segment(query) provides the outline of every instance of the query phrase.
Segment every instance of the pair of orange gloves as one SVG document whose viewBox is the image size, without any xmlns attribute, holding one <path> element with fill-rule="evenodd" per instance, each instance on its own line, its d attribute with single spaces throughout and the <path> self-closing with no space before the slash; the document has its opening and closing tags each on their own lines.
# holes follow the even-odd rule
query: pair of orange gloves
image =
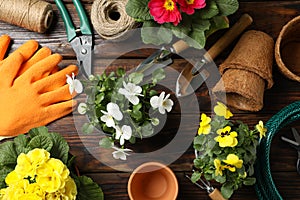
<svg viewBox="0 0 300 200">
<path fill-rule="evenodd" d="M 10 43 L 10 37 L 6 35 L 0 36 L 0 140 L 8 136 L 14 136 L 25 133 L 32 128 L 45 125 L 72 112 L 75 103 L 69 91 L 69 86 L 66 82 L 66 75 L 77 74 L 78 70 L 75 65 L 71 65 L 59 71 L 58 64 L 62 61 L 62 56 L 58 54 L 52 54 L 50 48 L 44 47 L 38 50 L 39 44 L 35 41 L 31 40 L 25 43 L 12 53 L 8 57 L 4 59 L 7 50 Z"/>
</svg>

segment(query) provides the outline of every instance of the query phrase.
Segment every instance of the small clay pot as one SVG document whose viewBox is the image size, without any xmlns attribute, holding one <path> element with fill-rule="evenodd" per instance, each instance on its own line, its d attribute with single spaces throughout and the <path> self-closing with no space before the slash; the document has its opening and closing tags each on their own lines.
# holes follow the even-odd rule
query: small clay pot
<svg viewBox="0 0 300 200">
<path fill-rule="evenodd" d="M 178 183 L 176 177 L 170 168 L 160 163 L 156 162 L 148 162 L 141 165 L 134 170 L 129 179 L 128 184 L 128 193 L 131 200 L 175 200 L 178 194 Z"/>
<path fill-rule="evenodd" d="M 275 47 L 275 58 L 280 71 L 287 77 L 292 80 L 294 80 L 300 82 L 300 16 L 298 16 L 293 19 L 286 24 L 281 30 L 276 42 Z"/>
</svg>

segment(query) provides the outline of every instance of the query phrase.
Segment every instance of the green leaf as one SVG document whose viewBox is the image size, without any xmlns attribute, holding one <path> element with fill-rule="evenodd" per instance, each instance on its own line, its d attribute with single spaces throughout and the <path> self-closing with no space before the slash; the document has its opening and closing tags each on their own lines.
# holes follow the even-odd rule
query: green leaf
<svg viewBox="0 0 300 200">
<path fill-rule="evenodd" d="M 40 127 L 34 128 L 30 130 L 29 129 L 29 134 L 30 138 L 32 138 L 38 135 L 44 134 L 47 135 L 48 133 L 48 128 L 44 126 L 42 126 Z"/>
<path fill-rule="evenodd" d="M 153 84 L 155 84 L 160 81 L 164 79 L 166 77 L 164 69 L 160 68 L 156 69 L 152 74 L 152 80 Z"/>
<path fill-rule="evenodd" d="M 78 190 L 77 198 L 75 199 L 82 200 L 103 200 L 104 198 L 103 192 L 102 191 L 98 184 L 94 182 L 91 178 L 85 176 L 75 177 L 75 182 L 77 186 Z"/>
<path fill-rule="evenodd" d="M 129 77 L 129 81 L 135 84 L 139 84 L 143 79 L 144 76 L 143 73 L 135 72 L 131 73 L 130 73 L 128 77 Z"/>
<path fill-rule="evenodd" d="M 215 180 L 220 183 L 222 184 L 226 182 L 226 176 L 222 176 L 218 175 L 219 176 L 215 176 Z"/>
<path fill-rule="evenodd" d="M 255 184 L 256 180 L 256 178 L 252 177 L 247 177 L 243 182 L 244 185 L 250 186 Z"/>
<path fill-rule="evenodd" d="M 157 95 L 159 93 L 155 90 L 150 90 L 149 93 L 150 98 L 151 97 Z"/>
<path fill-rule="evenodd" d="M 104 99 L 105 97 L 105 93 L 101 93 L 97 95 L 95 101 L 96 104 L 100 104 Z"/>
<path fill-rule="evenodd" d="M 219 15 L 226 16 L 230 15 L 234 13 L 238 10 L 239 6 L 239 4 L 238 0 L 215 0 L 219 9 L 220 12 Z"/>
<path fill-rule="evenodd" d="M 135 111 L 139 111 L 142 107 L 142 103 L 138 103 L 138 104 L 133 106 L 133 110 Z"/>
<path fill-rule="evenodd" d="M 99 143 L 100 147 L 107 148 L 112 148 L 113 144 L 113 143 L 109 137 L 105 137 L 103 138 L 99 141 Z"/>
<path fill-rule="evenodd" d="M 22 153 L 27 153 L 31 150 L 27 147 L 28 139 L 25 135 L 21 134 L 23 135 L 20 135 L 15 138 L 14 139 L 15 147 L 17 155 L 21 154 Z"/>
<path fill-rule="evenodd" d="M 5 179 L 10 172 L 14 170 L 14 168 L 7 167 L 3 167 L 2 169 L 1 167 L 0 174 L 0 189 L 7 187 L 6 182 L 5 184 Z"/>
<path fill-rule="evenodd" d="M 0 167 L 12 165 L 16 165 L 18 154 L 16 152 L 14 143 L 12 141 L 8 141 L 6 142 L 1 144 L 0 147 Z"/>
<path fill-rule="evenodd" d="M 28 146 L 29 148 L 30 146 L 31 150 L 36 149 L 34 148 L 39 148 L 44 149 L 49 152 L 51 151 L 49 150 L 51 150 L 53 146 L 53 142 L 49 136 L 48 137 L 44 135 L 38 135 L 34 137 L 29 141 Z"/>
<path fill-rule="evenodd" d="M 215 32 L 219 30 L 224 29 L 229 27 L 229 23 L 226 17 L 222 16 L 216 16 L 214 17 L 210 20 L 211 24 L 210 28 L 208 28 L 210 29 L 205 31 L 206 38 L 208 37 Z"/>
<path fill-rule="evenodd" d="M 85 123 L 82 127 L 82 131 L 87 134 L 91 134 L 94 130 L 94 126 L 89 123 Z"/>
<path fill-rule="evenodd" d="M 129 0 L 127 4 L 126 5 L 126 13 L 133 18 L 137 19 L 139 21 L 150 20 L 154 18 L 150 15 L 150 14 L 149 10 L 148 5 L 149 0 Z"/>
<path fill-rule="evenodd" d="M 230 184 L 226 184 L 226 183 L 222 185 L 221 190 L 222 195 L 225 199 L 229 199 L 233 193 L 233 186 Z"/>
<path fill-rule="evenodd" d="M 132 118 L 133 118 L 137 121 L 138 121 L 142 120 L 143 116 L 142 112 L 138 110 L 133 110 L 130 114 Z"/>
<path fill-rule="evenodd" d="M 145 122 L 142 127 L 141 132 L 143 137 L 148 137 L 152 136 L 154 131 L 152 126 L 151 123 L 147 122 Z"/>
<path fill-rule="evenodd" d="M 188 15 L 184 13 L 182 15 L 182 21 L 176 26 L 172 24 L 169 24 L 169 27 L 166 28 L 170 28 L 175 36 L 179 38 L 183 38 L 187 36 L 192 29 L 192 21 L 189 15 Z"/>
<path fill-rule="evenodd" d="M 172 40 L 172 31 L 169 29 L 164 28 L 163 26 L 158 24 L 153 21 L 145 21 L 141 30 L 141 35 L 142 39 L 145 44 L 149 44 L 160 45 L 166 43 L 170 43 Z"/>
<path fill-rule="evenodd" d="M 215 1 L 211 0 L 212 1 L 206 1 L 206 5 L 203 9 L 197 10 L 193 16 L 194 17 L 200 19 L 210 19 L 215 16 L 219 14 L 219 10 L 217 5 Z"/>
<path fill-rule="evenodd" d="M 190 38 L 186 38 L 186 42 L 191 46 L 195 48 L 200 49 L 204 48 L 206 41 L 205 31 L 209 29 L 210 28 L 210 24 L 209 20 L 201 20 L 197 22 L 195 20 L 192 25 L 192 30 L 189 34 L 189 35 L 193 40 L 188 39 Z"/>
<path fill-rule="evenodd" d="M 202 174 L 203 173 L 201 173 L 197 171 L 196 171 L 192 174 L 191 179 L 191 181 L 194 183 L 196 183 L 200 178 Z"/>
<path fill-rule="evenodd" d="M 50 136 L 53 142 L 53 146 L 50 152 L 51 156 L 51 157 L 59 159 L 65 164 L 67 164 L 69 152 L 69 146 L 67 142 L 60 134 L 56 133 L 49 133 L 49 138 Z"/>
<path fill-rule="evenodd" d="M 123 68 L 118 68 L 116 71 L 117 76 L 122 77 L 125 75 L 125 69 Z"/>
</svg>

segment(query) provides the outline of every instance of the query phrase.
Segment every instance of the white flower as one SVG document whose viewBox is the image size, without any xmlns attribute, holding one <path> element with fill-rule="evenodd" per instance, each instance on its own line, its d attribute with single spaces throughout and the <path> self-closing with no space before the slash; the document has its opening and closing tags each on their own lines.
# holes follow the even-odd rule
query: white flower
<svg viewBox="0 0 300 200">
<path fill-rule="evenodd" d="M 112 153 L 114 158 L 117 159 L 126 160 L 126 157 L 130 155 L 130 154 L 126 152 L 131 152 L 132 150 L 125 148 L 127 149 L 124 149 L 113 146 L 112 148 L 116 150 L 117 151 L 115 151 Z"/>
<path fill-rule="evenodd" d="M 123 125 L 121 129 L 119 126 L 117 126 L 115 127 L 116 133 L 116 139 L 120 139 L 120 145 L 123 145 L 125 141 L 125 140 L 129 140 L 131 138 L 132 134 L 132 130 L 130 126 L 124 125 Z"/>
<path fill-rule="evenodd" d="M 114 103 L 111 102 L 107 104 L 107 111 L 105 111 L 101 110 L 101 111 L 104 115 L 100 117 L 101 121 L 102 121 L 106 123 L 107 127 L 115 127 L 115 124 L 114 119 L 118 120 L 118 121 L 122 120 L 123 116 L 122 112 L 120 110 L 118 105 Z"/>
<path fill-rule="evenodd" d="M 167 112 L 170 112 L 172 108 L 173 104 L 173 101 L 170 99 L 168 99 L 170 95 L 171 94 L 167 94 L 165 98 L 164 95 L 165 97 L 165 92 L 162 92 L 158 98 L 158 96 L 154 96 L 150 99 L 150 103 L 151 105 L 154 109 L 158 108 L 158 109 L 161 114 L 165 114 L 165 110 L 167 110 Z"/>
<path fill-rule="evenodd" d="M 69 86 L 69 91 L 71 95 L 72 95 L 74 91 L 79 94 L 80 93 L 83 91 L 83 86 L 81 82 L 79 80 L 75 79 L 75 75 L 76 74 L 72 73 L 72 77 L 67 74 L 67 76 L 66 74 L 67 79 L 66 81 Z"/>
<path fill-rule="evenodd" d="M 80 103 L 78 106 L 77 111 L 78 109 L 78 113 L 84 115 L 86 113 L 87 105 L 86 103 Z"/>
<path fill-rule="evenodd" d="M 124 88 L 120 88 L 118 91 L 118 92 L 126 97 L 133 105 L 137 105 L 139 102 L 139 98 L 136 96 L 142 96 L 144 95 L 140 94 L 142 92 L 142 88 L 141 87 L 129 82 L 127 85 L 124 81 L 123 84 Z"/>
</svg>

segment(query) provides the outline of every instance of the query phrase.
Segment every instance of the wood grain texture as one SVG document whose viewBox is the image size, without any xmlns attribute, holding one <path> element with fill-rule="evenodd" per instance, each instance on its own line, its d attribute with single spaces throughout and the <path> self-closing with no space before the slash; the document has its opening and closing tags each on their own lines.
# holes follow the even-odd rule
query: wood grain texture
<svg viewBox="0 0 300 200">
<path fill-rule="evenodd" d="M 100 158 L 103 152 L 98 146 L 97 142 L 100 136 L 99 132 L 89 135 L 81 134 L 80 123 L 84 123 L 87 119 L 75 112 L 48 125 L 49 130 L 61 133 L 70 145 L 71 153 L 77 157 L 76 162 L 82 174 L 89 175 L 103 188 L 105 199 L 114 200 L 124 200 L 129 199 L 127 193 L 127 182 L 131 172 L 117 171 L 104 164 Z M 181 102 L 177 100 L 173 92 L 171 97 L 175 103 L 174 108 L 168 117 L 168 122 L 161 133 L 160 139 L 142 141 L 139 151 L 148 151 L 152 148 L 159 148 L 173 138 L 179 124 L 187 136 L 195 135 L 198 127 L 199 112 L 192 112 L 196 104 L 201 111 L 211 115 L 211 105 L 212 99 L 209 88 L 205 84 L 196 91 L 196 99 L 192 101 L 188 98 Z M 254 22 L 248 29 L 260 30 L 270 34 L 275 41 L 284 24 L 294 17 L 300 14 L 300 1 L 285 1 L 241 0 L 238 12 L 229 17 L 232 25 L 244 12 L 249 13 L 253 18 Z M 292 200 L 300 199 L 300 177 L 296 172 L 297 152 L 279 138 L 282 134 L 292 139 L 290 127 L 295 127 L 300 130 L 300 122 L 296 122 L 279 131 L 271 144 L 271 166 L 273 178 L 284 199 Z M 145 58 L 155 51 L 157 47 L 141 44 L 138 39 L 129 44 L 125 42 L 115 43 L 103 40 L 95 33 L 94 41 L 95 45 L 94 49 L 94 73 L 101 73 L 105 70 L 112 71 L 121 66 L 129 70 L 134 68 Z M 15 49 L 29 39 L 35 39 L 43 46 L 49 46 L 53 52 L 62 54 L 65 59 L 60 65 L 64 67 L 70 64 L 76 64 L 75 54 L 67 40 L 64 26 L 53 0 L 48 0 L 53 4 L 55 19 L 51 29 L 45 34 L 38 34 L 0 21 L 0 35 L 9 34 L 13 40 L 11 51 Z M 241 120 L 253 127 L 259 120 L 267 121 L 277 112 L 292 102 L 300 100 L 300 84 L 284 77 L 277 69 L 276 62 L 273 67 L 274 86 L 265 92 L 263 109 L 256 113 L 244 112 L 232 109 L 235 118 Z M 179 183 L 179 192 L 178 199 L 187 200 L 205 200 L 209 198 L 206 192 L 196 187 L 184 177 L 184 173 L 190 173 L 194 156 L 194 152 L 191 144 L 180 157 L 170 164 L 170 168 L 174 171 Z M 232 200 L 253 200 L 257 198 L 253 187 L 244 187 L 233 195 Z M 169 72 L 180 72 L 187 61 L 176 55 Z M 71 0 L 64 0 L 75 24 L 79 26 L 79 20 Z M 215 60 L 217 65 L 223 62 L 229 54 L 237 40 Z M 205 48 L 210 47 L 226 30 L 222 30 L 209 37 Z M 201 52 L 189 49 L 184 55 L 192 57 L 198 56 Z M 93 0 L 83 0 L 86 9 L 89 14 Z M 170 76 L 167 79 L 169 87 L 174 87 L 174 77 Z M 180 119 L 183 114 L 190 123 L 180 124 Z M 128 48 L 134 46 L 138 46 L 142 49 L 127 52 Z M 184 104 L 189 112 L 182 111 L 180 103 Z M 85 96 L 78 96 L 77 100 L 82 101 Z M 212 183 L 218 188 L 218 184 Z"/>
</svg>

